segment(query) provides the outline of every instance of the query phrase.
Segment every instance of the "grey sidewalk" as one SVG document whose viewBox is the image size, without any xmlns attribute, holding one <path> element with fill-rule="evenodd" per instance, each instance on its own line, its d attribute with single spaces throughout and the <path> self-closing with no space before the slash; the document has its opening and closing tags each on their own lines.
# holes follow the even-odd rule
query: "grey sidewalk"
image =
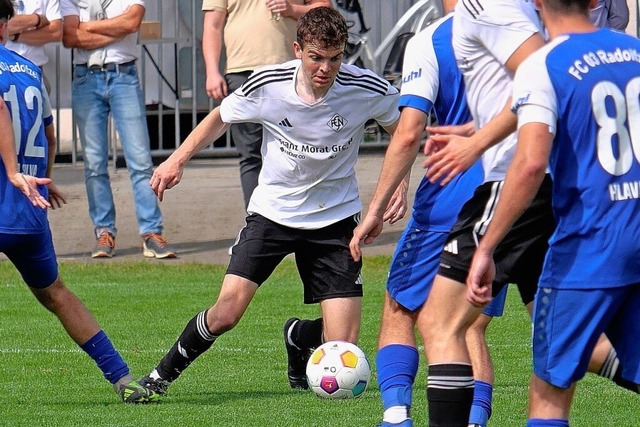
<svg viewBox="0 0 640 427">
<path fill-rule="evenodd" d="M 151 262 L 175 263 L 184 262 L 226 264 L 229 258 L 228 250 L 244 223 L 244 212 L 239 178 L 238 159 L 194 159 L 188 164 L 181 182 L 178 186 L 166 192 L 161 207 L 164 216 L 165 236 L 178 250 L 178 258 L 173 260 L 147 260 Z M 61 209 L 49 211 L 49 218 L 59 261 L 102 262 L 111 262 L 144 260 L 136 223 L 128 171 L 123 168 L 111 173 L 111 177 L 117 213 L 117 224 L 116 256 L 108 260 L 93 260 L 89 254 L 95 242 L 89 217 L 83 178 L 82 163 L 75 166 L 64 164 L 56 165 L 53 175 L 54 181 L 67 197 L 67 204 Z M 365 209 L 374 191 L 382 161 L 382 153 L 362 153 L 358 162 L 357 172 L 361 195 Z M 384 231 L 373 244 L 364 249 L 364 255 L 383 254 L 392 254 L 396 243 L 406 224 L 406 218 L 391 226 L 385 225 Z M 409 196 L 411 202 L 417 185 L 423 172 L 420 157 L 414 165 Z"/>
</svg>

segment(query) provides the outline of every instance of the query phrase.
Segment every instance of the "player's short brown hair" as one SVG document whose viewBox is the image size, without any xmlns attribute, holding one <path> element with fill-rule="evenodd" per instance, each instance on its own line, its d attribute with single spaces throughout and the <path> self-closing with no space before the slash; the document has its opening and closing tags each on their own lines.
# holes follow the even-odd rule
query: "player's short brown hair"
<svg viewBox="0 0 640 427">
<path fill-rule="evenodd" d="M 298 20 L 297 33 L 297 42 L 302 49 L 308 43 L 313 43 L 322 48 L 344 48 L 348 37 L 348 30 L 346 22 L 342 15 L 335 9 L 328 7 L 317 7 L 310 10 L 306 13 Z"/>
</svg>

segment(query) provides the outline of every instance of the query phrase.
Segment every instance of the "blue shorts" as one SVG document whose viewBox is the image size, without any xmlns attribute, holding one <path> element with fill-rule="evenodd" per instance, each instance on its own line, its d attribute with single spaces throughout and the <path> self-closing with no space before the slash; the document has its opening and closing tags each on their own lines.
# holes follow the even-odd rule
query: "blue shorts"
<svg viewBox="0 0 640 427">
<path fill-rule="evenodd" d="M 28 286 L 35 288 L 45 288 L 53 284 L 58 276 L 58 267 L 56 255 L 54 249 L 50 230 L 49 229 L 38 234 L 12 234 L 0 233 L 0 252 L 4 253 L 7 257 L 15 266 Z"/>
<path fill-rule="evenodd" d="M 592 352 L 601 334 L 606 333 L 617 352 L 623 369 L 621 375 L 625 379 L 640 385 L 640 353 L 638 345 L 640 338 L 640 283 L 616 288 L 600 289 L 563 289 L 539 288 L 535 300 L 533 319 L 533 367 L 535 375 L 556 387 L 567 388 L 584 376 L 587 371 Z"/>
<path fill-rule="evenodd" d="M 397 245 L 396 250 L 392 259 L 387 284 L 387 291 L 394 300 L 410 311 L 417 311 L 426 301 L 431 287 L 439 266 L 440 256 L 449 233 L 431 231 L 418 228 L 416 223 L 412 218 L 407 225 Z M 506 285 L 502 290 L 485 309 L 484 313 L 490 316 L 502 316 L 506 297 Z"/>
</svg>

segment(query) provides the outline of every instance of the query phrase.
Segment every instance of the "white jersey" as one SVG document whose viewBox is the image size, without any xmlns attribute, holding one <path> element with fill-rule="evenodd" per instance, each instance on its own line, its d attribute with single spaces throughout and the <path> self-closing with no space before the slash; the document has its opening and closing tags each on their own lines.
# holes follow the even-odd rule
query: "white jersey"
<svg viewBox="0 0 640 427">
<path fill-rule="evenodd" d="M 220 108 L 221 118 L 226 123 L 251 122 L 263 124 L 263 139 L 261 151 L 263 162 L 258 184 L 251 197 L 247 212 L 259 214 L 279 224 L 298 229 L 318 229 L 332 224 L 357 213 L 362 209 L 355 172 L 359 148 L 364 139 L 364 125 L 371 118 L 384 126 L 391 125 L 399 119 L 398 92 L 389 83 L 370 71 L 343 64 L 334 83 L 324 98 L 313 105 L 303 101 L 296 92 L 295 84 L 301 61 L 296 60 L 261 68 L 255 71 L 244 85 L 222 101 Z"/>
<path fill-rule="evenodd" d="M 137 59 L 139 55 L 140 48 L 137 43 L 138 41 L 138 33 L 133 33 L 127 35 L 121 39 L 104 47 L 106 55 L 103 63 L 125 63 Z M 105 10 L 106 18 L 111 18 L 116 17 L 122 14 L 130 7 L 137 4 L 145 7 L 145 0 L 112 0 Z M 61 13 L 63 17 L 74 15 L 78 16 L 81 22 L 87 22 L 91 20 L 88 9 L 77 6 L 73 0 L 60 0 Z M 75 49 L 74 64 L 86 64 L 88 61 L 89 51 L 82 49 Z"/>
<path fill-rule="evenodd" d="M 15 6 L 16 15 L 25 15 L 34 14 L 45 15 L 50 22 L 62 19 L 58 0 L 22 0 L 14 2 Z M 6 46 L 9 49 L 25 57 L 41 67 L 48 62 L 48 57 L 45 51 L 44 45 L 32 45 L 20 42 L 7 41 Z"/>
<path fill-rule="evenodd" d="M 453 46 L 458 66 L 464 77 L 468 103 L 477 128 L 484 126 L 503 109 L 511 95 L 513 77 L 504 65 L 519 46 L 535 33 L 543 34 L 532 0 L 460 0 L 456 6 L 453 25 Z M 486 182 L 503 180 L 515 150 L 516 134 L 514 133 L 485 152 L 482 159 Z"/>
</svg>

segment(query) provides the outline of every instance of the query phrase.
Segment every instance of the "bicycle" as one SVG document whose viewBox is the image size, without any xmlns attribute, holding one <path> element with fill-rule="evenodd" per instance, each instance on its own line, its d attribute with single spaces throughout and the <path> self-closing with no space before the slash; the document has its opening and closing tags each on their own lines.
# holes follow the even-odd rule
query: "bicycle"
<svg viewBox="0 0 640 427">
<path fill-rule="evenodd" d="M 412 36 L 436 20 L 443 16 L 443 8 L 441 0 L 420 0 L 405 12 L 392 29 L 373 52 L 369 44 L 367 33 L 370 29 L 366 25 L 361 7 L 358 0 L 336 0 L 337 6 L 349 13 L 356 13 L 360 27 L 359 33 L 350 32 L 345 51 L 343 62 L 372 70 L 377 74 L 383 77 L 399 90 L 402 78 L 402 68 L 405 48 L 407 43 Z M 389 137 L 385 130 L 378 125 L 374 120 L 370 120 L 365 126 L 365 141 L 376 145 L 385 144 Z M 391 48 L 383 69 L 378 68 L 378 61 L 390 46 Z M 346 21 L 351 29 L 355 26 L 355 21 Z"/>
<path fill-rule="evenodd" d="M 370 29 L 366 25 L 361 7 L 358 0 L 336 0 L 336 5 L 349 13 L 357 14 L 360 28 L 358 33 L 350 32 L 343 62 L 372 70 L 386 79 L 396 87 L 400 86 L 404 50 L 409 39 L 415 34 L 439 18 L 443 16 L 443 7 L 440 0 L 420 0 L 405 12 L 376 49 L 372 51 L 367 34 Z M 391 47 L 384 67 L 380 70 L 378 63 L 382 56 Z M 355 25 L 355 21 L 348 21 L 352 29 Z"/>
</svg>

